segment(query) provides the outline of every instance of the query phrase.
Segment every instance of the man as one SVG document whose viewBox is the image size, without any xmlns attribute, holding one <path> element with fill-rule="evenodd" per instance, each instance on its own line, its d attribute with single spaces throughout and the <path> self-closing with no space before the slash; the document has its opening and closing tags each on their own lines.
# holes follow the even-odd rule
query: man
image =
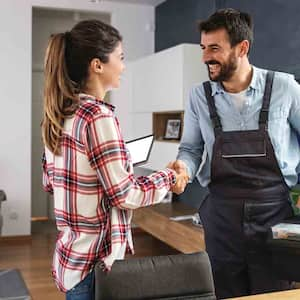
<svg viewBox="0 0 300 300">
<path fill-rule="evenodd" d="M 253 39 L 252 22 L 248 14 L 232 9 L 221 9 L 199 24 L 201 36 L 202 59 L 207 66 L 210 81 L 192 89 L 185 113 L 184 130 L 177 159 L 169 165 L 178 171 L 187 172 L 191 181 L 198 173 L 198 179 L 203 186 L 208 186 L 210 192 L 199 212 L 204 226 L 206 246 L 212 265 L 217 296 L 223 298 L 274 291 L 289 288 L 289 282 L 278 280 L 271 270 L 270 256 L 265 245 L 268 229 L 273 225 L 292 215 L 292 210 L 289 198 L 289 189 L 296 184 L 300 165 L 300 152 L 296 134 L 300 132 L 300 88 L 292 75 L 276 72 L 269 72 L 250 65 L 248 57 Z"/>
</svg>

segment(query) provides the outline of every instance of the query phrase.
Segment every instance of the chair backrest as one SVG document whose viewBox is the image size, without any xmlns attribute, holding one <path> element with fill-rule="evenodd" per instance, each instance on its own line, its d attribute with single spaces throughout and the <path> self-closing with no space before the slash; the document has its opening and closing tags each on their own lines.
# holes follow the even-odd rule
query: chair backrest
<svg viewBox="0 0 300 300">
<path fill-rule="evenodd" d="M 216 299 L 215 294 L 211 268 L 208 256 L 206 252 L 198 252 L 198 253 L 136 258 L 115 261 L 110 272 L 104 273 L 101 268 L 101 264 L 97 264 L 95 268 L 95 300 L 129 300 L 152 299 L 202 299 L 211 300 Z"/>
</svg>

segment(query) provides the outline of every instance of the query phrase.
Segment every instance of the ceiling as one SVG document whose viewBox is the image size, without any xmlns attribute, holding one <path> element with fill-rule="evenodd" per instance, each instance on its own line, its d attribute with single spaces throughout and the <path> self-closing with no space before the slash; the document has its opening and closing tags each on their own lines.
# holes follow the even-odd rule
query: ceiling
<svg viewBox="0 0 300 300">
<path fill-rule="evenodd" d="M 156 6 L 166 1 L 167 0 L 104 0 L 107 1 L 117 2 L 124 3 L 141 4 L 143 5 Z M 91 2 L 101 2 L 101 0 L 88 0 Z"/>
</svg>

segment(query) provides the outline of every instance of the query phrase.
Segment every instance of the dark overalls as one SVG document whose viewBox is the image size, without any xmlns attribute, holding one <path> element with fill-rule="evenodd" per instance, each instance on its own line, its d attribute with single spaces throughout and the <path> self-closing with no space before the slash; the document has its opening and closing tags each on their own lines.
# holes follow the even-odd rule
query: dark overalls
<svg viewBox="0 0 300 300">
<path fill-rule="evenodd" d="M 271 269 L 270 254 L 266 248 L 266 240 L 268 229 L 273 225 L 293 215 L 289 197 L 289 189 L 284 180 L 275 155 L 267 129 L 268 115 L 274 72 L 268 72 L 265 89 L 262 108 L 260 112 L 258 130 L 238 131 L 230 131 L 224 132 L 216 109 L 209 82 L 203 83 L 209 108 L 210 117 L 214 126 L 215 142 L 213 148 L 211 167 L 211 181 L 209 187 L 210 194 L 200 209 L 201 218 L 204 226 L 206 247 L 212 266 L 217 296 L 219 298 L 224 298 L 285 289 L 289 289 L 289 283 L 285 281 L 278 281 Z"/>
</svg>

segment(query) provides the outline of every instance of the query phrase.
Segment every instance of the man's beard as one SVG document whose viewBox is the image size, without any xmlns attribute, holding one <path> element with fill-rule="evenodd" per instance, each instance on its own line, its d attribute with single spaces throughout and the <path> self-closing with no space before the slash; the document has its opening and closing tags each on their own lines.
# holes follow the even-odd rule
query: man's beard
<svg viewBox="0 0 300 300">
<path fill-rule="evenodd" d="M 234 53 L 231 53 L 229 57 L 228 62 L 222 64 L 219 62 L 215 60 L 211 60 L 204 63 L 207 65 L 208 70 L 208 74 L 211 81 L 215 81 L 219 82 L 228 81 L 233 75 L 237 68 L 237 61 L 234 56 Z M 218 74 L 213 76 L 211 74 L 209 69 L 209 65 L 213 65 L 216 64 L 220 66 L 220 70 Z"/>
</svg>

